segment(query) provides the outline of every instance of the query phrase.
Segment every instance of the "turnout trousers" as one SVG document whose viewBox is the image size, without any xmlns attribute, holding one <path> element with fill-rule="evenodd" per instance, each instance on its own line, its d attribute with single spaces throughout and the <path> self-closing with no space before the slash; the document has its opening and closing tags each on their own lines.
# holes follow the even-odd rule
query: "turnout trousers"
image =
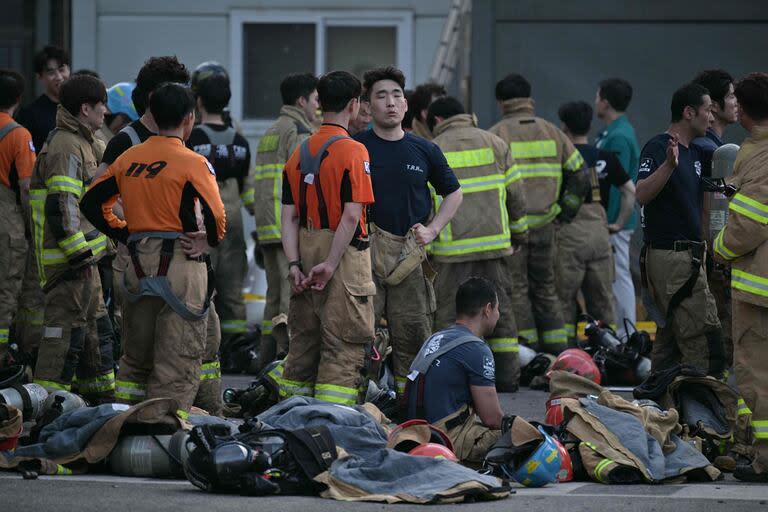
<svg viewBox="0 0 768 512">
<path fill-rule="evenodd" d="M 392 359 L 397 395 L 403 395 L 410 365 L 424 342 L 432 335 L 433 317 L 436 307 L 435 294 L 432 281 L 434 273 L 426 260 L 422 265 L 417 266 L 397 284 L 389 285 L 385 281 L 393 272 L 398 265 L 405 245 L 415 249 L 415 240 L 410 232 L 407 236 L 398 236 L 371 225 L 371 254 L 374 280 L 376 284 L 375 309 L 375 318 L 377 322 L 384 317 L 389 331 L 392 353 Z"/>
<path fill-rule="evenodd" d="M 43 333 L 34 374 L 34 381 L 50 391 L 59 389 L 76 391 L 92 403 L 113 402 L 115 394 L 115 380 L 113 358 L 113 330 L 103 299 L 100 277 L 96 265 L 92 264 L 72 272 L 68 279 L 60 281 L 45 293 L 45 305 Z"/>
<path fill-rule="evenodd" d="M 555 279 L 555 227 L 552 223 L 530 230 L 528 242 L 520 251 L 509 257 L 511 265 L 514 290 L 511 299 L 519 336 L 525 338 L 530 345 L 538 345 L 541 351 L 556 354 L 567 348 L 567 339 Z"/>
<path fill-rule="evenodd" d="M 454 263 L 434 263 L 437 274 L 435 281 L 435 290 L 437 301 L 437 307 L 435 315 L 435 330 L 440 330 L 451 326 L 455 319 L 455 300 L 457 287 L 471 276 L 485 277 L 496 285 L 499 302 L 500 318 L 493 333 L 486 339 L 494 355 L 496 371 L 496 388 L 502 392 L 512 392 L 517 390 L 520 373 L 517 331 L 510 298 L 512 291 L 508 258 L 495 258 L 483 260 Z"/>
<path fill-rule="evenodd" d="M 372 279 L 369 249 L 360 250 L 348 245 L 335 272 L 322 291 L 308 290 L 291 296 L 289 310 L 290 342 L 282 373 L 274 372 L 282 399 L 294 395 L 313 396 L 318 399 L 340 404 L 353 405 L 360 402 L 367 388 L 366 362 L 368 351 L 374 339 L 374 319 L 373 300 L 376 290 Z M 299 252 L 306 274 L 313 267 L 326 259 L 332 244 L 334 232 L 329 230 L 309 230 L 302 228 L 299 235 Z"/>
<path fill-rule="evenodd" d="M 185 416 L 194 402 L 200 382 L 203 358 L 206 353 L 206 342 L 207 316 L 197 320 L 187 320 L 172 309 L 163 298 L 152 296 L 141 296 L 135 303 L 126 298 L 123 314 L 124 330 L 122 355 L 116 385 L 116 398 L 123 403 L 133 404 L 152 398 L 166 397 L 176 399 L 179 405 L 179 416 Z M 208 274 L 205 261 L 187 259 L 179 243 L 175 243 L 167 272 L 167 278 L 172 292 L 187 309 L 197 312 L 202 311 L 206 302 L 208 286 Z M 162 240 L 154 238 L 145 238 L 136 243 L 136 257 L 146 275 L 155 274 L 160 265 Z M 125 284 L 127 291 L 133 294 L 139 294 L 139 279 L 133 261 L 125 273 Z"/>
<path fill-rule="evenodd" d="M 21 206 L 17 204 L 14 191 L 0 184 L 0 212 L 4 220 L 0 224 L 0 278 L 2 282 L 0 289 L 0 368 L 9 349 L 11 326 L 18 311 L 24 273 L 27 260 L 28 244 L 25 238 L 25 225 L 22 213 Z"/>
</svg>

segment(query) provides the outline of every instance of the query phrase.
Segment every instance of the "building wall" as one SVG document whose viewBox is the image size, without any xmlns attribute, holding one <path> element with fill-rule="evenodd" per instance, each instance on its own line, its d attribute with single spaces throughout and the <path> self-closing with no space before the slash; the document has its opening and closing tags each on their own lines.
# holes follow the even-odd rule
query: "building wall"
<svg viewBox="0 0 768 512">
<path fill-rule="evenodd" d="M 665 130 L 669 122 L 669 104 L 674 90 L 691 79 L 701 69 L 722 67 L 737 77 L 756 70 L 766 70 L 766 55 L 768 51 L 768 10 L 765 2 L 754 0 L 733 0 L 729 2 L 702 0 L 648 0 L 640 2 L 608 2 L 600 0 L 550 0 L 545 2 L 533 0 L 475 0 L 473 7 L 472 87 L 474 108 L 483 126 L 491 126 L 499 117 L 494 96 L 494 84 L 507 73 L 517 72 L 527 77 L 531 84 L 539 115 L 557 123 L 557 107 L 564 102 L 578 99 L 592 102 L 600 79 L 615 76 L 626 78 L 634 87 L 634 96 L 628 112 L 637 130 L 641 145 L 653 135 Z M 733 127 L 727 131 L 727 138 L 739 142 L 743 137 L 743 130 Z M 592 133 L 600 126 L 597 120 Z"/>
</svg>

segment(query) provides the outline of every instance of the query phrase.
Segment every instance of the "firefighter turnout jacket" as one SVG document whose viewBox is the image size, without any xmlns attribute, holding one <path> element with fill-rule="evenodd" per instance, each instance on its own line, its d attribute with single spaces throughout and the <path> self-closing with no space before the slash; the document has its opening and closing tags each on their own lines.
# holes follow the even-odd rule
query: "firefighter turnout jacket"
<svg viewBox="0 0 768 512">
<path fill-rule="evenodd" d="M 57 112 L 56 127 L 49 135 L 35 164 L 30 187 L 30 198 L 33 241 L 41 286 L 45 291 L 54 286 L 60 279 L 73 270 L 94 263 L 103 257 L 107 248 L 107 238 L 94 227 L 89 220 L 82 215 L 78 207 L 78 202 L 86 188 L 93 179 L 104 149 L 104 143 L 95 137 L 93 132 L 59 104 Z"/>
<path fill-rule="evenodd" d="M 732 272 L 731 284 L 734 300 L 744 301 L 762 307 L 768 307 L 768 175 L 765 170 L 768 166 L 768 128 L 756 127 L 741 147 L 737 156 L 732 177 L 727 181 L 739 190 L 730 200 L 728 217 L 726 225 L 718 234 L 713 242 L 715 258 L 723 262 L 731 264 Z"/>
<path fill-rule="evenodd" d="M 503 118 L 489 130 L 509 144 L 511 155 L 515 162 L 514 170 L 522 174 L 525 190 L 528 228 L 534 229 L 550 224 L 557 216 L 568 223 L 575 216 L 589 188 L 589 181 L 584 161 L 579 152 L 562 131 L 550 123 L 534 115 L 534 101 L 529 98 L 516 98 L 502 102 Z"/>
<path fill-rule="evenodd" d="M 260 139 L 257 151 L 255 168 L 252 177 L 252 188 L 246 191 L 243 202 L 246 206 L 253 205 L 257 235 L 260 245 L 277 244 L 281 243 L 281 207 L 283 167 L 293 152 L 312 133 L 313 128 L 300 108 L 289 105 L 283 105 L 277 120 Z"/>
<path fill-rule="evenodd" d="M 498 258 L 512 253 L 512 246 L 524 243 L 527 235 L 526 206 L 521 172 L 517 167 L 504 140 L 478 127 L 472 114 L 460 114 L 452 117 L 437 125 L 434 130 L 435 136 L 433 140 L 443 152 L 451 169 L 455 172 L 460 182 L 464 200 L 453 219 L 440 233 L 431 246 L 431 252 L 435 261 L 454 262 Z M 441 197 L 432 190 L 435 212 L 439 209 Z"/>
</svg>

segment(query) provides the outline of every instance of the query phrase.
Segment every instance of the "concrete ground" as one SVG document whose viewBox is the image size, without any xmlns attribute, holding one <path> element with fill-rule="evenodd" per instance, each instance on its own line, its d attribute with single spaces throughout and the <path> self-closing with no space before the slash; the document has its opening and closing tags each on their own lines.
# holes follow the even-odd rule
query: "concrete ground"
<svg viewBox="0 0 768 512">
<path fill-rule="evenodd" d="M 41 477 L 36 480 L 23 480 L 18 473 L 0 473 L 0 512 L 30 511 L 41 512 L 54 511 L 103 512 L 111 510 L 137 512 L 154 511 L 159 509 L 208 512 L 223 510 L 231 511 L 312 512 L 351 510 L 363 512 L 390 509 L 397 511 L 424 510 L 424 506 L 400 505 L 386 505 L 374 503 L 349 503 L 313 498 L 284 496 L 264 498 L 253 498 L 206 494 L 184 481 L 155 480 L 99 475 Z M 768 510 L 768 485 L 744 484 L 727 475 L 723 481 L 705 484 L 614 486 L 583 482 L 552 485 L 539 489 L 529 489 L 516 486 L 514 494 L 505 500 L 461 505 L 430 506 L 428 510 L 442 510 L 491 511 L 535 511 L 554 510 L 560 512 L 634 510 L 651 512 L 667 510 L 676 512 Z M 543 419 L 546 393 L 524 389 L 518 393 L 501 395 L 505 412 L 536 420 Z M 226 376 L 224 385 L 238 387 L 246 386 L 251 377 L 239 376 Z"/>
</svg>

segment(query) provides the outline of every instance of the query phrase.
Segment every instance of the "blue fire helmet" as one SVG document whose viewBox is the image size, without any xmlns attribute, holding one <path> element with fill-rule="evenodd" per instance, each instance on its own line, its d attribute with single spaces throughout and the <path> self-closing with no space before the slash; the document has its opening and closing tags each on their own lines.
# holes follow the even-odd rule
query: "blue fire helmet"
<svg viewBox="0 0 768 512">
<path fill-rule="evenodd" d="M 556 482 L 561 468 L 561 457 L 557 445 L 552 437 L 540 426 L 537 428 L 544 438 L 540 444 L 533 452 L 529 458 L 520 464 L 511 472 L 514 479 L 521 484 L 527 487 L 541 487 L 547 484 Z"/>
<path fill-rule="evenodd" d="M 136 84 L 125 82 L 120 82 L 107 89 L 107 107 L 112 114 L 122 113 L 128 116 L 131 121 L 136 121 L 139 117 L 132 100 L 132 93 Z"/>
</svg>

